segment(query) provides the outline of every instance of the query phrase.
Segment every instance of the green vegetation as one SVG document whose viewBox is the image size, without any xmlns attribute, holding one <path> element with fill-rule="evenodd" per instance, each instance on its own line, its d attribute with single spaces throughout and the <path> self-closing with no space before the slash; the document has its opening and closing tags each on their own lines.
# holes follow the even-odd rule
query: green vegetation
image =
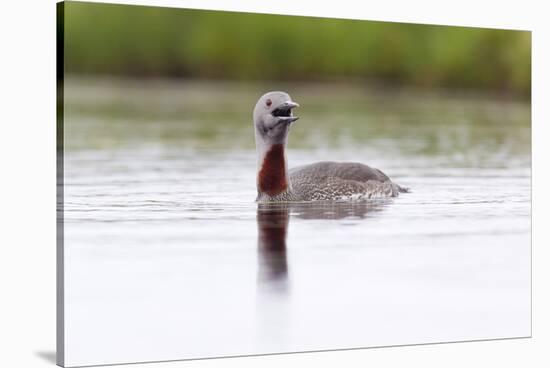
<svg viewBox="0 0 550 368">
<path fill-rule="evenodd" d="M 370 81 L 404 85 L 489 89 L 526 95 L 530 95 L 531 32 L 503 30 L 316 18 L 119 5 L 70 2 L 65 6 L 65 66 L 68 73 L 91 74 L 106 74 L 126 76 L 181 77 L 221 79 L 263 80 L 335 80 Z"/>
</svg>

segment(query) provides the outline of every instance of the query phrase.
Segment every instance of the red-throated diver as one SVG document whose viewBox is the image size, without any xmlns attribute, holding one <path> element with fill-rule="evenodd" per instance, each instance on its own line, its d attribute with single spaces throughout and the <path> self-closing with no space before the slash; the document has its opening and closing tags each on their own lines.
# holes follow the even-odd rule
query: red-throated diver
<svg viewBox="0 0 550 368">
<path fill-rule="evenodd" d="M 399 192 L 409 191 L 392 182 L 389 177 L 379 170 L 359 163 L 319 162 L 294 168 L 288 171 L 285 150 L 290 124 L 299 119 L 292 114 L 292 109 L 300 105 L 294 102 L 287 93 L 277 91 L 264 94 L 258 101 L 254 109 L 253 116 L 255 128 L 255 136 L 258 159 L 257 187 L 258 193 L 257 201 L 261 202 L 335 200 L 353 197 L 366 198 L 398 196 Z"/>
</svg>

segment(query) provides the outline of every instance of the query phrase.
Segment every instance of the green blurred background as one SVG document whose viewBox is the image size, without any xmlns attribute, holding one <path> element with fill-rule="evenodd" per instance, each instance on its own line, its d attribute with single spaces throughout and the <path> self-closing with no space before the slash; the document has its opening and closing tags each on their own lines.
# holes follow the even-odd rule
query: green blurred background
<svg viewBox="0 0 550 368">
<path fill-rule="evenodd" d="M 89 75 L 114 75 L 124 77 L 145 77 L 231 79 L 253 81 L 285 80 L 292 81 L 350 81 L 362 83 L 379 83 L 388 85 L 478 89 L 529 97 L 531 85 L 531 32 L 457 27 L 272 15 L 74 2 L 65 2 L 65 71 L 70 74 Z"/>
</svg>

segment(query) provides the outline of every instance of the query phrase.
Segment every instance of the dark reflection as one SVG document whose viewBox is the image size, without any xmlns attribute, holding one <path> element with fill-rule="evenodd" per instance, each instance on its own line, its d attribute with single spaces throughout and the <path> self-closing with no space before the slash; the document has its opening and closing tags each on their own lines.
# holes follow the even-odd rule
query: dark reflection
<svg viewBox="0 0 550 368">
<path fill-rule="evenodd" d="M 287 205 L 275 204 L 259 204 L 257 211 L 258 241 L 259 265 L 259 281 L 267 281 L 278 284 L 284 289 L 286 289 L 288 271 L 286 249 L 286 240 L 289 221 L 289 208 Z"/>
<path fill-rule="evenodd" d="M 329 201 L 325 202 L 321 201 L 315 202 L 293 203 L 288 205 L 291 209 L 293 217 L 304 219 L 318 220 L 320 219 L 335 220 L 349 218 L 363 219 L 367 217 L 367 213 L 371 215 L 382 210 L 387 205 L 392 202 L 392 199 L 379 199 L 381 200 L 357 201 Z"/>
<path fill-rule="evenodd" d="M 271 290 L 288 291 L 288 286 L 287 236 L 290 216 L 308 220 L 336 220 L 348 218 L 362 219 L 366 218 L 368 214 L 372 214 L 383 209 L 392 200 L 378 200 L 380 201 L 332 202 L 284 203 L 266 203 L 258 204 L 257 212 L 258 242 L 259 283 L 263 286 L 269 286 Z"/>
</svg>

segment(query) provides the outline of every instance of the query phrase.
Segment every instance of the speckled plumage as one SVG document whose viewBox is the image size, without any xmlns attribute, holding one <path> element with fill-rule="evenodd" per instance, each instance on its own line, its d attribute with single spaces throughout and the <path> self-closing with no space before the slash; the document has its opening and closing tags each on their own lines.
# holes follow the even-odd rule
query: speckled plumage
<svg viewBox="0 0 550 368">
<path fill-rule="evenodd" d="M 258 201 L 306 201 L 381 198 L 398 196 L 400 192 L 406 192 L 407 190 L 392 182 L 384 173 L 379 170 L 360 163 L 319 162 L 294 168 L 289 171 L 290 186 L 283 192 L 273 196 L 259 192 Z"/>
<path fill-rule="evenodd" d="M 383 173 L 379 170 L 360 163 L 319 162 L 312 164 L 298 167 L 291 169 L 289 173 L 292 191 L 299 200 L 309 201 L 310 200 L 334 200 L 348 198 L 354 198 L 358 199 L 367 198 L 393 197 L 398 196 L 399 192 L 404 190 L 393 182 Z"/>
</svg>

